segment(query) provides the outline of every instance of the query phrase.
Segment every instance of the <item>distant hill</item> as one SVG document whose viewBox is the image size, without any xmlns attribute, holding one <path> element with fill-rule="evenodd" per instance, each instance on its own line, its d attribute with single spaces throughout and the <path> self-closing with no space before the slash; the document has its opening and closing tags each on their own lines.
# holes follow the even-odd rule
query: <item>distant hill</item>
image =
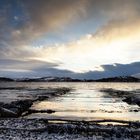
<svg viewBox="0 0 140 140">
<path fill-rule="evenodd" d="M 82 82 L 82 80 L 78 79 L 73 79 L 69 77 L 42 77 L 40 78 L 31 78 L 33 79 L 27 78 L 23 79 L 19 79 L 16 81 L 23 82 Z"/>
<path fill-rule="evenodd" d="M 10 82 L 15 81 L 13 79 L 4 77 L 0 77 L 0 82 Z"/>
<path fill-rule="evenodd" d="M 34 78 L 29 79 L 31 78 L 19 79 L 16 81 L 23 82 L 140 82 L 140 79 L 134 77 L 128 76 L 119 76 L 121 77 L 116 77 L 104 78 L 96 80 L 90 79 L 91 80 L 81 79 L 73 79 L 69 77 L 50 77 Z"/>
<path fill-rule="evenodd" d="M 138 78 L 140 79 L 140 73 L 136 73 L 138 74 L 133 75 L 133 77 Z"/>
<path fill-rule="evenodd" d="M 33 78 L 20 78 L 15 80 L 10 78 L 0 77 L 0 82 L 10 82 L 14 81 L 19 82 L 140 82 L 140 79 L 135 77 L 129 76 L 121 76 L 119 77 L 112 77 L 99 79 L 95 80 L 91 79 L 88 80 L 84 79 L 75 79 L 68 77 L 49 77 Z"/>
<path fill-rule="evenodd" d="M 96 82 L 140 82 L 140 79 L 136 78 L 137 77 L 125 76 L 121 76 L 119 77 L 114 77 L 108 78 L 104 78 L 96 80 Z"/>
</svg>

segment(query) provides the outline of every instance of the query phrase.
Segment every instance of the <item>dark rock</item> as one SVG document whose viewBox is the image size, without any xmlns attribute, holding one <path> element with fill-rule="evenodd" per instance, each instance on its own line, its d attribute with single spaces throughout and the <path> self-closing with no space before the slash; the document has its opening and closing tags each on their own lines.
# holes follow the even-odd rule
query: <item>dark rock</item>
<svg viewBox="0 0 140 140">
<path fill-rule="evenodd" d="M 133 109 L 128 111 L 132 112 L 139 112 L 139 110 L 137 109 Z"/>
<path fill-rule="evenodd" d="M 16 107 L 18 109 L 19 113 L 17 114 L 22 114 L 23 112 L 27 110 L 31 107 L 33 103 L 32 100 L 25 100 L 21 101 L 13 102 L 12 105 Z"/>
<path fill-rule="evenodd" d="M 0 107 L 4 105 L 4 103 L 0 102 Z"/>
<path fill-rule="evenodd" d="M 56 112 L 53 110 L 40 110 L 30 109 L 24 114 L 22 115 L 25 116 L 26 116 L 30 114 L 37 113 L 46 113 L 51 114 Z"/>
<path fill-rule="evenodd" d="M 138 104 L 136 105 L 140 106 L 140 97 L 136 96 L 132 96 L 134 97 L 128 97 L 122 100 L 125 102 L 129 104 Z"/>
<path fill-rule="evenodd" d="M 135 112 L 139 112 L 139 110 L 135 110 L 137 109 L 133 110 Z"/>
<path fill-rule="evenodd" d="M 41 95 L 36 97 L 38 98 L 35 100 L 40 101 L 41 101 L 45 100 L 49 98 L 47 95 Z"/>
<path fill-rule="evenodd" d="M 54 113 L 56 112 L 53 110 L 47 110 L 48 115 L 49 114 Z"/>
<path fill-rule="evenodd" d="M 129 104 L 135 104 L 133 102 L 133 98 L 132 97 L 128 97 L 122 100 L 123 101 Z"/>
<path fill-rule="evenodd" d="M 121 133 L 119 132 L 117 132 L 116 135 L 117 138 L 121 138 Z"/>
<path fill-rule="evenodd" d="M 108 93 L 106 95 L 113 97 L 121 98 L 128 97 L 129 95 L 129 97 L 133 95 L 134 94 L 133 91 L 126 91 L 118 90 L 110 88 L 107 88 L 99 90 L 102 92 Z"/>
<path fill-rule="evenodd" d="M 4 77 L 0 77 L 0 82 L 10 82 L 15 81 L 13 79 Z"/>
<path fill-rule="evenodd" d="M 22 101 L 16 101 L 12 102 L 9 104 L 4 104 L 1 108 L 1 110 L 4 114 L 5 112 L 5 115 L 1 115 L 1 117 L 16 117 L 20 116 L 23 112 L 27 111 L 32 105 L 34 103 L 30 100 L 22 100 L 24 101 L 20 100 Z"/>
<path fill-rule="evenodd" d="M 0 117 L 17 117 L 17 114 L 14 112 L 8 109 L 1 107 L 0 108 Z"/>
</svg>

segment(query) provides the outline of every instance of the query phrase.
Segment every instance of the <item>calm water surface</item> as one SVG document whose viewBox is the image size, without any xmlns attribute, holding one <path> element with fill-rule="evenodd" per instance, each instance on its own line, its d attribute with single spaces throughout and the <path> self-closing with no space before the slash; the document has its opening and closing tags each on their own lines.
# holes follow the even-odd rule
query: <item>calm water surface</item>
<svg viewBox="0 0 140 140">
<path fill-rule="evenodd" d="M 47 118 L 54 119 L 58 118 L 69 119 L 90 120 L 101 119 L 110 119 L 129 120 L 136 121 L 136 120 L 140 121 L 140 108 L 136 105 L 128 105 L 128 104 L 124 102 L 123 103 L 121 98 L 114 97 L 106 93 L 98 91 L 103 88 L 111 88 L 119 90 L 129 90 L 127 91 L 140 89 L 140 83 L 11 83 L 10 87 L 11 86 L 23 87 L 38 88 L 46 88 L 50 87 L 54 88 L 59 87 L 66 87 L 74 89 L 69 93 L 65 95 L 58 97 L 53 98 L 49 100 L 38 102 L 33 105 L 32 108 L 40 110 L 49 109 L 55 110 L 56 112 L 52 114 L 42 113 L 33 114 L 28 116 L 28 118 Z M 133 111 L 138 109 L 138 112 Z"/>
</svg>

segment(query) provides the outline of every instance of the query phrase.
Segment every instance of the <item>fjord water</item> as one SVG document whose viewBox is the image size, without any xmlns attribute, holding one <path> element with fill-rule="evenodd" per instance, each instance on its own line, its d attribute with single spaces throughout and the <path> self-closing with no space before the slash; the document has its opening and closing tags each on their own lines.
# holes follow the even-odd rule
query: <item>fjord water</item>
<svg viewBox="0 0 140 140">
<path fill-rule="evenodd" d="M 33 108 L 36 109 L 40 110 L 45 109 L 51 109 L 56 111 L 56 113 L 50 114 L 33 114 L 29 117 L 45 117 L 53 119 L 63 118 L 64 119 L 74 119 L 85 120 L 104 119 L 131 120 L 135 121 L 140 120 L 140 111 L 136 112 L 133 110 L 139 110 L 139 107 L 136 105 L 128 105 L 127 103 L 123 102 L 121 98 L 117 97 L 115 98 L 103 92 L 100 92 L 100 89 L 105 88 L 111 88 L 121 90 L 136 90 L 140 88 L 140 84 L 132 83 L 48 83 L 47 85 L 43 83 L 43 86 L 54 87 L 66 87 L 74 89 L 69 93 L 65 95 L 58 97 L 50 99 L 52 100 L 39 102 L 34 104 Z"/>
<path fill-rule="evenodd" d="M 111 96 L 110 94 L 104 92 L 100 92 L 100 89 L 107 88 L 111 88 L 119 90 L 128 90 L 126 91 L 136 90 L 140 89 L 140 83 L 97 83 L 93 82 L 89 83 L 68 83 L 70 82 L 57 83 L 53 82 L 53 83 L 45 83 L 38 82 L 40 83 L 11 83 L 10 87 L 11 86 L 15 87 L 26 87 L 39 89 L 38 88 L 44 89 L 49 87 L 50 88 L 66 87 L 74 89 L 73 90 L 66 94 L 62 96 L 52 98 L 48 100 L 37 102 L 32 106 L 33 109 L 42 110 L 49 109 L 54 110 L 57 112 L 51 114 L 43 113 L 38 113 L 27 116 L 29 118 L 37 118 L 62 119 L 86 120 L 107 119 L 127 120 L 132 121 L 140 121 L 140 107 L 136 105 L 129 105 L 121 100 L 123 98 Z M 28 95 L 28 91 L 26 91 L 26 95 Z M 10 93 L 9 93 L 9 95 L 11 94 L 11 97 L 13 93 Z"/>
</svg>

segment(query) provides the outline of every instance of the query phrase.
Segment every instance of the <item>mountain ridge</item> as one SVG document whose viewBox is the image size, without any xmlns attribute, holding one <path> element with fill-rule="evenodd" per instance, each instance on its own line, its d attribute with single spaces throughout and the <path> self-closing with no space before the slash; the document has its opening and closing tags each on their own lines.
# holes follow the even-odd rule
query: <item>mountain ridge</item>
<svg viewBox="0 0 140 140">
<path fill-rule="evenodd" d="M 111 77 L 105 78 L 95 79 L 97 80 L 93 79 L 76 79 L 69 77 L 54 77 L 48 76 L 50 77 L 46 77 L 30 78 L 21 78 L 13 79 L 4 77 L 0 77 L 0 82 L 14 82 L 12 81 L 19 82 L 140 82 L 140 78 L 138 78 L 131 76 L 125 76 Z"/>
</svg>

